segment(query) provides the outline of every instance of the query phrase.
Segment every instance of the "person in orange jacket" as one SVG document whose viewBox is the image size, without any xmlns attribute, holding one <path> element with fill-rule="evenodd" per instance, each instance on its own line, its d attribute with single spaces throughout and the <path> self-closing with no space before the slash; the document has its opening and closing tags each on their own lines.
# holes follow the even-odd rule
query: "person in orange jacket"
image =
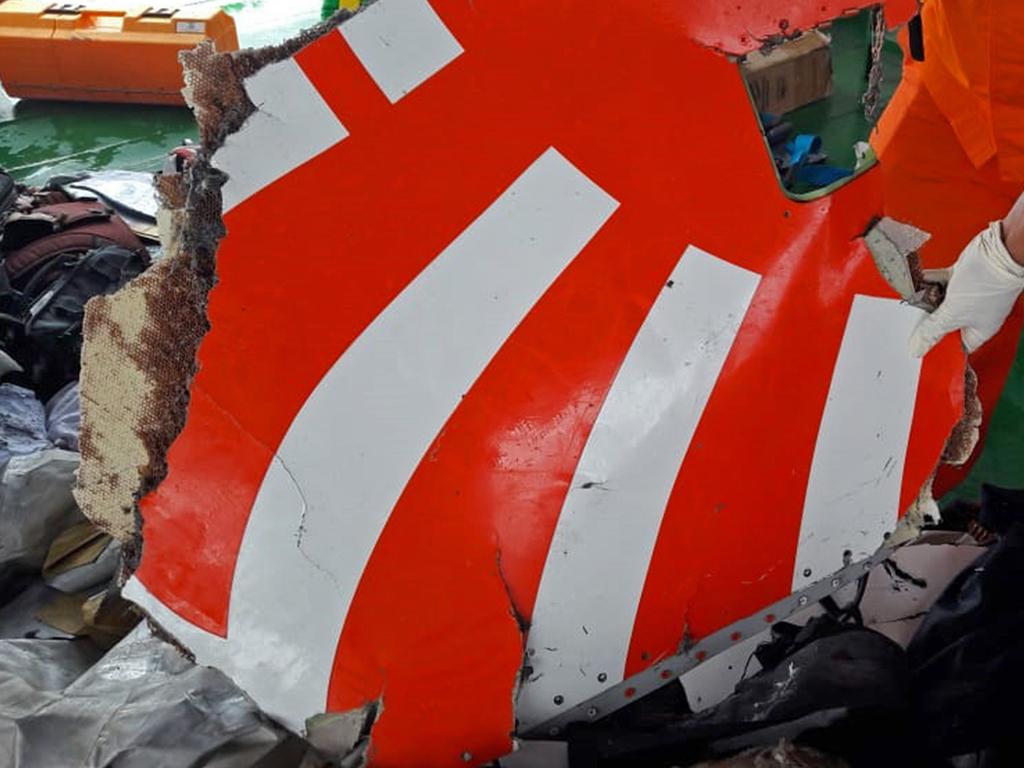
<svg viewBox="0 0 1024 768">
<path fill-rule="evenodd" d="M 944 307 L 921 326 L 912 343 L 915 353 L 923 354 L 948 332 L 960 329 L 979 380 L 979 394 L 988 416 L 1003 390 L 1014 360 L 1024 321 L 1024 308 L 1019 299 L 1024 251 L 1024 202 L 1013 207 L 1024 188 L 1024 3 L 1019 0 L 924 0 L 921 10 L 923 54 L 918 61 L 908 53 L 901 82 L 872 139 L 881 167 L 887 214 L 931 233 L 932 239 L 921 253 L 923 267 L 943 269 L 956 262 Z M 955 486 L 968 470 L 943 469 L 935 487 L 940 494 Z M 909 38 L 904 30 L 904 49 L 910 52 Z"/>
</svg>

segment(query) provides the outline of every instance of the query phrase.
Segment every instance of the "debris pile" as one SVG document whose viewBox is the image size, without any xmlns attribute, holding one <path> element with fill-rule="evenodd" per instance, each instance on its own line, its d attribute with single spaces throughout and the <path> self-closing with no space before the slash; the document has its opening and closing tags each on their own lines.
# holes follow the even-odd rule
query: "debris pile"
<svg viewBox="0 0 1024 768">
<path fill-rule="evenodd" d="M 56 178 L 41 187 L 27 188 L 0 172 L 0 323 L 2 328 L 0 408 L 0 595 L 4 596 L 0 619 L 4 638 L 39 637 L 53 639 L 88 638 L 98 648 L 113 646 L 139 619 L 119 595 L 116 578 L 123 575 L 120 544 L 94 527 L 80 511 L 72 495 L 79 466 L 81 407 L 78 380 L 85 306 L 92 297 L 115 292 L 144 270 L 159 251 L 152 228 L 155 223 L 150 178 L 145 175 L 106 174 Z"/>
<path fill-rule="evenodd" d="M 176 148 L 156 179 L 123 173 L 82 173 L 29 189 L 0 173 L 0 742 L 20 768 L 65 764 L 342 768 L 370 765 L 614 768 L 701 765 L 885 768 L 1001 750 L 1008 727 L 984 696 L 1018 680 L 1016 572 L 1024 498 L 994 489 L 941 532 L 930 484 L 940 460 L 963 461 L 977 442 L 976 383 L 955 338 L 919 362 L 905 342 L 934 299 L 908 261 L 921 237 L 886 219 L 873 228 L 882 203 L 863 166 L 844 193 L 801 208 L 779 190 L 775 174 L 822 166 L 820 149 L 777 120 L 773 169 L 737 65 L 722 55 L 722 31 L 696 7 L 667 28 L 661 15 L 523 2 L 523 23 L 509 24 L 505 9 L 421 0 L 375 0 L 277 47 L 226 55 L 204 45 L 182 57 L 203 144 Z M 759 201 L 735 229 L 736 202 L 689 183 L 709 176 L 742 179 Z M 362 208 L 325 238 L 324 227 L 357 199 Z M 715 102 L 672 98 L 698 81 Z M 970 693 L 978 718 L 957 712 L 956 691 Z M 607 68 L 610 50 L 635 66 Z M 622 157 L 594 136 L 617 136 Z M 847 7 L 823 0 L 822 14 Z"/>
<path fill-rule="evenodd" d="M 179 647 L 151 631 L 136 608 L 121 597 L 121 587 L 132 569 L 131 548 L 84 516 L 74 496 L 84 440 L 79 377 L 86 303 L 118 291 L 162 259 L 152 176 L 111 171 L 56 178 L 41 187 L 25 188 L 0 171 L 0 303 L 2 330 L 0 382 L 0 750 L 12 768 L 72 765 L 264 766 L 268 768 L 316 768 L 330 764 L 324 754 L 262 714 L 253 702 L 220 672 L 195 665 Z M 195 152 L 183 146 L 169 156 L 167 174 L 180 174 Z M 311 730 L 311 736 L 330 744 L 339 740 L 336 723 Z M 359 740 L 358 730 L 345 752 L 351 752 Z"/>
<path fill-rule="evenodd" d="M 0 747 L 11 768 L 90 765 L 98 768 L 166 766 L 221 766 L 225 768 L 324 768 L 328 763 L 314 755 L 306 743 L 266 718 L 244 694 L 218 671 L 193 665 L 176 648 L 141 625 L 103 656 L 88 644 L 56 639 L 0 639 Z"/>
</svg>

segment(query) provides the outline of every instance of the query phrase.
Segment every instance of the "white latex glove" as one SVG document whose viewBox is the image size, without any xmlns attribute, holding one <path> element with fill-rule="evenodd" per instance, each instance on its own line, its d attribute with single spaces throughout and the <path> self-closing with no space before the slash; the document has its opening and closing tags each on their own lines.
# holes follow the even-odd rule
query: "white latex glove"
<svg viewBox="0 0 1024 768">
<path fill-rule="evenodd" d="M 919 323 L 910 340 L 911 353 L 916 357 L 922 357 L 949 333 L 961 329 L 963 343 L 968 353 L 973 352 L 995 335 L 1002 327 L 1024 287 L 1024 266 L 1014 261 L 1004 243 L 1001 222 L 994 222 L 967 246 L 951 269 L 944 301 L 935 312 L 927 316 Z"/>
</svg>

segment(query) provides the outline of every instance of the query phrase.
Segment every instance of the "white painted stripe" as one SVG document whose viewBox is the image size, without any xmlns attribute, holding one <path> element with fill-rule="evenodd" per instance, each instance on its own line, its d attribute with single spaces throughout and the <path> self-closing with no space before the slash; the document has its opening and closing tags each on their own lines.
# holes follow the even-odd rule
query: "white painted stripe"
<svg viewBox="0 0 1024 768">
<path fill-rule="evenodd" d="M 761 277 L 692 247 L 686 251 L 642 327 L 606 399 L 578 465 L 547 555 L 528 641 L 533 675 L 521 690 L 517 715 L 528 729 L 622 680 L 636 612 L 666 505 L 692 439 Z"/>
<path fill-rule="evenodd" d="M 392 509 L 426 451 L 470 387 L 535 303 L 610 217 L 618 204 L 556 151 L 550 148 L 394 300 L 335 364 L 298 414 L 265 478 L 247 526 L 235 572 L 229 616 L 229 655 L 211 648 L 222 668 L 275 717 L 294 727 L 323 708 L 338 640 L 359 580 Z M 196 657 L 206 664 L 205 650 Z"/>
<path fill-rule="evenodd" d="M 805 500 L 792 584 L 795 591 L 824 578 L 843 567 L 845 552 L 856 562 L 874 553 L 897 522 L 904 464 L 918 388 L 921 361 L 909 355 L 908 339 L 924 312 L 894 300 L 859 295 L 854 298 L 818 434 Z"/>
<path fill-rule="evenodd" d="M 213 159 L 214 165 L 228 174 L 229 179 L 222 190 L 224 209 L 226 213 L 259 191 L 346 138 L 348 132 L 293 58 L 267 66 L 245 81 L 244 86 L 249 97 L 257 109 L 238 132 L 228 137 Z"/>
<path fill-rule="evenodd" d="M 171 610 L 155 596 L 148 589 L 137 577 L 133 576 L 122 589 L 122 596 L 138 605 L 168 633 L 193 653 L 204 656 L 204 663 L 213 666 L 218 666 L 213 660 L 220 655 L 219 648 L 226 645 L 226 640 L 203 630 L 183 619 Z"/>
<path fill-rule="evenodd" d="M 427 0 L 379 0 L 340 25 L 339 31 L 369 74 L 391 102 L 395 103 L 446 66 L 463 52 L 463 48 L 442 21 Z"/>
<path fill-rule="evenodd" d="M 196 627 L 176 614 L 155 597 L 139 579 L 133 577 L 123 591 L 124 596 L 137 604 L 166 631 L 194 654 L 198 663 L 220 669 L 235 680 L 267 713 L 299 732 L 303 731 L 307 717 L 323 711 L 326 697 L 326 682 L 310 685 L 310 679 L 330 674 L 330 669 L 312 669 L 311 659 L 305 657 L 301 643 L 290 642 L 277 637 L 270 643 L 260 632 L 259 624 L 264 615 L 284 608 L 293 615 L 324 610 L 322 606 L 312 606 L 306 598 L 303 585 L 271 581 L 263 605 L 243 621 L 229 618 L 229 635 L 226 639 Z M 259 495 L 273 500 L 278 514 L 269 516 L 280 538 L 278 549 L 286 549 L 283 553 L 269 550 L 263 553 L 265 567 L 276 573 L 277 561 L 293 559 L 297 551 L 295 521 L 302 518 L 303 498 L 276 456 L 265 478 Z"/>
</svg>

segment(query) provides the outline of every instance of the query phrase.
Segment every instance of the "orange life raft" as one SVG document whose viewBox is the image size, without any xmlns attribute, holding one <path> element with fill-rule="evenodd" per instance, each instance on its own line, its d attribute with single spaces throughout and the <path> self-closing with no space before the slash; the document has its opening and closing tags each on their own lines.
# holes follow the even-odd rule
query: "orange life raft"
<svg viewBox="0 0 1024 768">
<path fill-rule="evenodd" d="M 31 0 L 0 0 L 0 82 L 11 96 L 24 98 L 182 105 L 183 76 L 177 53 L 211 39 L 220 52 L 239 49 L 234 20 L 220 9 L 211 6 L 173 7 L 141 6 L 130 8 L 111 3 L 48 3 Z"/>
</svg>

